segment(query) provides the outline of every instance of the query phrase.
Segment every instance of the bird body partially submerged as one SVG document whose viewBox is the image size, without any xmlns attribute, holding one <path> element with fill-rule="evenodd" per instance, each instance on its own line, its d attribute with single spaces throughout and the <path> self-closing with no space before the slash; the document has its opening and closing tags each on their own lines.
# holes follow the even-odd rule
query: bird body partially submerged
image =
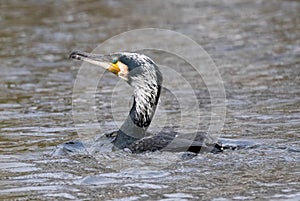
<svg viewBox="0 0 300 201">
<path fill-rule="evenodd" d="M 155 113 L 158 102 L 160 96 L 163 79 L 162 75 L 157 65 L 148 57 L 142 54 L 125 52 L 109 54 L 109 55 L 92 54 L 78 51 L 71 52 L 70 58 L 85 61 L 104 68 L 127 82 L 134 88 L 134 102 L 127 118 L 118 131 L 106 135 L 117 148 L 122 149 L 126 148 L 130 149 L 133 153 L 137 153 L 147 151 L 152 151 L 165 149 L 169 151 L 186 151 L 199 152 L 201 148 L 210 151 L 217 152 L 222 151 L 222 145 L 210 142 L 209 137 L 202 133 L 195 134 L 193 139 L 180 138 L 179 134 L 172 132 L 162 132 L 151 136 L 147 136 L 146 132 L 150 124 Z"/>
</svg>

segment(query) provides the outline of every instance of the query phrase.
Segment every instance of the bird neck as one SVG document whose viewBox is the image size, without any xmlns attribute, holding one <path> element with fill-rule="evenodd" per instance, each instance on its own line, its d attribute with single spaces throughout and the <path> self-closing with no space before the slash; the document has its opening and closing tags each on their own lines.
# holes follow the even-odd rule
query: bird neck
<svg viewBox="0 0 300 201">
<path fill-rule="evenodd" d="M 144 87 L 137 88 L 139 87 L 134 87 L 134 101 L 131 109 L 129 114 L 127 118 L 120 128 L 117 133 L 118 133 L 114 141 L 114 145 L 121 149 L 122 149 L 133 143 L 135 141 L 144 137 L 149 126 L 155 113 L 159 99 L 161 90 L 161 85 L 152 85 Z"/>
<path fill-rule="evenodd" d="M 149 126 L 155 113 L 159 98 L 161 89 L 161 85 L 153 85 L 149 86 L 149 84 L 147 87 L 135 89 L 134 92 L 134 102 L 129 115 L 135 125 L 146 130 Z"/>
</svg>

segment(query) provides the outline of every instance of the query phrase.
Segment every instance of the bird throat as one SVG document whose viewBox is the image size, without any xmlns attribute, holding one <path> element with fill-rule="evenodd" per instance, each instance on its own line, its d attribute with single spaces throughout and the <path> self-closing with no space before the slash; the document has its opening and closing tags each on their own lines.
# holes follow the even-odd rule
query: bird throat
<svg viewBox="0 0 300 201">
<path fill-rule="evenodd" d="M 132 108 L 131 108 L 129 116 L 135 125 L 141 128 L 147 129 L 149 126 L 151 122 L 155 112 L 158 102 L 160 94 L 161 88 L 162 87 L 158 85 L 158 86 L 153 87 L 153 89 L 146 91 L 143 89 L 139 89 L 138 92 L 135 92 L 134 100 Z"/>
<path fill-rule="evenodd" d="M 116 147 L 122 149 L 133 143 L 133 142 L 142 138 L 146 136 L 146 132 L 151 122 L 156 110 L 161 91 L 161 85 L 150 85 L 142 88 L 135 87 L 134 92 L 134 99 L 132 107 L 129 114 L 127 118 L 120 128 L 117 132 L 117 136 L 113 142 Z"/>
</svg>

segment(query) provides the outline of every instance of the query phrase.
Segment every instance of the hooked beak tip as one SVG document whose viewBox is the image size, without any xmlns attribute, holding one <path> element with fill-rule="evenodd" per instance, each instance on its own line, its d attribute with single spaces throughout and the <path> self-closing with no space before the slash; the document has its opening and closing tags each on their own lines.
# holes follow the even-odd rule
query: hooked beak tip
<svg viewBox="0 0 300 201">
<path fill-rule="evenodd" d="M 69 59 L 72 59 L 81 60 L 82 56 L 83 57 L 85 56 L 79 51 L 75 50 L 74 52 L 73 50 L 69 56 Z"/>
</svg>

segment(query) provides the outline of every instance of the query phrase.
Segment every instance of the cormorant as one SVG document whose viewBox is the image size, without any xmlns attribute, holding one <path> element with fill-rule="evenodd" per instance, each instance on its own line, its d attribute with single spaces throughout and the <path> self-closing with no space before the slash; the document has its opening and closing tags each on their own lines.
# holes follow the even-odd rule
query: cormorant
<svg viewBox="0 0 300 201">
<path fill-rule="evenodd" d="M 70 58 L 87 62 L 104 68 L 124 80 L 134 88 L 134 99 L 132 107 L 127 118 L 119 130 L 115 132 L 106 135 L 117 148 L 122 149 L 127 148 L 133 153 L 138 153 L 146 151 L 152 151 L 164 149 L 170 151 L 190 151 L 196 153 L 200 152 L 200 150 L 205 150 L 211 152 L 221 152 L 223 149 L 222 145 L 211 141 L 210 138 L 203 133 L 198 133 L 190 135 L 194 139 L 187 139 L 186 136 L 182 137 L 175 132 L 161 132 L 155 135 L 149 136 L 146 133 L 153 117 L 159 100 L 163 79 L 162 75 L 158 67 L 152 59 L 145 55 L 137 53 L 121 52 L 104 55 L 87 53 L 80 51 L 74 51 L 70 54 Z"/>
</svg>

